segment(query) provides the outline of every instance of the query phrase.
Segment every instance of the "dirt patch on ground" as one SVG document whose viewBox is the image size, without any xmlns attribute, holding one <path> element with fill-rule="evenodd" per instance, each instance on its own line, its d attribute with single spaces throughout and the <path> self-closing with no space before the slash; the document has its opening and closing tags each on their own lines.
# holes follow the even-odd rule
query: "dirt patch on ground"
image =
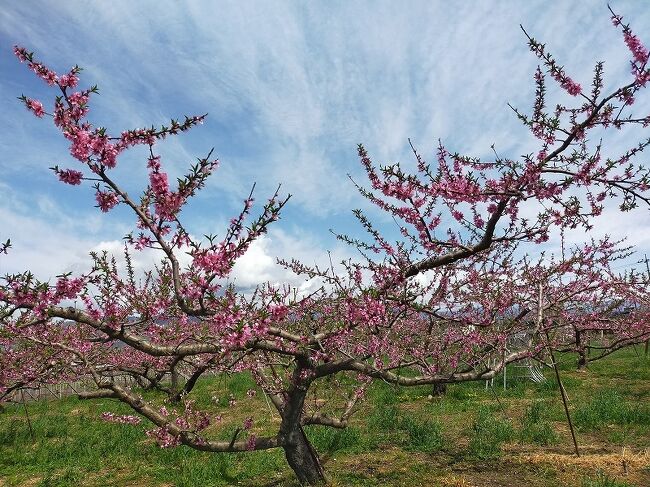
<svg viewBox="0 0 650 487">
<path fill-rule="evenodd" d="M 434 454 L 411 453 L 406 454 L 401 450 L 389 448 L 385 450 L 362 454 L 352 457 L 343 457 L 338 463 L 334 457 L 329 465 L 338 474 L 353 473 L 354 484 L 401 487 L 433 486 L 448 487 L 512 487 L 524 485 L 528 487 L 580 487 L 585 478 L 592 478 L 602 473 L 613 479 L 626 482 L 634 486 L 650 486 L 650 450 L 632 451 L 628 448 L 616 452 L 604 450 L 601 446 L 583 447 L 581 456 L 577 457 L 569 451 L 549 451 L 542 448 L 516 451 L 512 444 L 500 459 L 481 462 L 462 457 L 457 457 L 441 452 Z M 337 487 L 345 485 L 345 480 L 340 478 L 332 484 Z"/>
<path fill-rule="evenodd" d="M 545 453 L 523 454 L 516 457 L 519 462 L 535 465 L 542 465 L 550 467 L 557 472 L 558 477 L 564 480 L 568 486 L 574 484 L 576 473 L 582 475 L 593 474 L 600 471 L 612 477 L 630 482 L 635 485 L 650 485 L 650 451 L 633 452 L 628 449 L 623 449 L 616 453 L 596 452 L 592 453 L 583 451 L 580 457 L 553 453 Z"/>
<path fill-rule="evenodd" d="M 39 477 L 35 477 L 26 480 L 21 483 L 21 487 L 34 487 L 40 484 L 43 478 Z M 4 485 L 3 481 L 0 478 L 0 486 Z"/>
</svg>

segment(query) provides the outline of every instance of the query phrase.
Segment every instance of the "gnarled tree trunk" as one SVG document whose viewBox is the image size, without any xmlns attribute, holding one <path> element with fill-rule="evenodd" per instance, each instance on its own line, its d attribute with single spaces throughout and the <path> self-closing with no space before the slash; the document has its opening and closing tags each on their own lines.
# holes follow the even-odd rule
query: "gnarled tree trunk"
<svg viewBox="0 0 650 487">
<path fill-rule="evenodd" d="M 325 479 L 324 472 L 317 454 L 313 447 L 309 442 L 301 426 L 295 427 L 284 434 L 284 449 L 286 458 L 289 464 L 295 473 L 300 483 L 304 485 L 317 485 L 325 483 Z"/>
<path fill-rule="evenodd" d="M 325 475 L 317 453 L 309 441 L 302 427 L 301 422 L 304 402 L 308 388 L 308 382 L 299 382 L 299 371 L 293 376 L 297 383 L 290 389 L 282 415 L 282 421 L 280 427 L 280 436 L 287 461 L 295 473 L 301 485 L 317 485 L 326 483 Z"/>
</svg>

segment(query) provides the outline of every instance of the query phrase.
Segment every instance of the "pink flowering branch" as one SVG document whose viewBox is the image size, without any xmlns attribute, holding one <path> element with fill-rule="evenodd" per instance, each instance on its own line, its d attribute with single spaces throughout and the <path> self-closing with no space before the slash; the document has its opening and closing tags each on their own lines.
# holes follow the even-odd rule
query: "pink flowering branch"
<svg viewBox="0 0 650 487">
<path fill-rule="evenodd" d="M 92 253 L 93 267 L 82 276 L 62 275 L 49 282 L 39 282 L 30 272 L 3 277 L 0 292 L 0 399 L 22 388 L 80 378 L 91 379 L 97 388 L 79 396 L 84 399 L 108 398 L 128 405 L 134 413 L 121 417 L 108 412 L 103 419 L 122 425 L 146 419 L 152 425 L 146 434 L 163 448 L 184 445 L 203 451 L 229 452 L 281 448 L 301 484 L 317 484 L 325 479 L 320 459 L 303 431 L 306 424 L 345 428 L 352 414 L 363 407 L 364 389 L 374 378 L 405 386 L 491 379 L 512 362 L 527 359 L 546 363 L 548 350 L 575 351 L 580 357 L 593 349 L 596 359 L 620 347 L 650 338 L 648 281 L 635 273 L 618 275 L 612 264 L 629 255 L 629 250 L 608 239 L 566 249 L 563 240 L 560 255 L 544 254 L 537 245 L 570 228 L 592 229 L 606 202 L 617 198 L 623 211 L 650 203 L 648 170 L 631 163 L 650 143 L 648 138 L 618 155 L 606 155 L 604 142 L 588 143 L 594 129 L 622 128 L 631 124 L 648 125 L 650 118 L 630 113 L 634 97 L 644 88 L 647 51 L 627 26 L 623 26 L 624 41 L 632 57 L 634 80 L 608 93 L 603 92 L 602 63 L 596 65 L 590 92 L 574 81 L 540 43 L 529 37 L 529 46 L 541 61 L 534 75 L 535 97 L 530 115 L 515 109 L 515 114 L 539 144 L 534 153 L 513 159 L 497 155 L 487 161 L 451 152 L 440 144 L 431 164 L 412 147 L 417 169 L 410 173 L 398 164 L 377 167 L 361 144 L 357 151 L 370 186 L 356 185 L 363 196 L 398 223 L 401 240 L 393 243 L 361 210 L 354 213 L 368 236 L 364 239 L 340 235 L 340 239 L 358 247 L 363 259 L 326 267 L 308 266 L 294 259 L 280 264 L 312 281 L 314 291 L 307 294 L 289 285 L 267 283 L 246 294 L 229 282 L 233 266 L 278 217 L 288 200 L 278 189 L 253 216 L 253 189 L 221 233 L 196 240 L 184 226 L 183 210 L 219 165 L 210 152 L 174 183 L 156 147 L 162 140 L 201 124 L 205 116 L 174 120 L 160 128 L 132 129 L 113 135 L 86 120 L 96 87 L 77 91 L 79 67 L 61 76 L 18 47 L 15 55 L 50 86 L 59 89 L 50 113 L 35 99 L 20 97 L 35 117 L 49 116 L 68 142 L 74 168 L 51 168 L 61 182 L 75 186 L 91 181 L 95 186 L 95 202 L 103 213 L 121 204 L 135 215 L 135 228 L 126 238 L 123 267 L 109 253 Z M 245 397 L 215 398 L 213 408 L 198 408 L 189 396 L 205 374 L 227 375 L 247 371 L 257 384 Z M 236 424 L 230 439 L 214 439 L 224 415 L 262 392 L 281 418 L 272 436 L 258 436 L 264 416 L 259 412 Z M 115 171 L 125 150 L 147 144 L 147 178 L 139 195 L 127 194 Z M 137 277 L 131 254 L 147 248 L 160 251 L 161 262 Z M 576 105 L 548 103 L 546 81 L 549 75 Z M 342 373 L 356 378 L 352 391 L 337 377 Z M 318 393 L 325 377 L 327 382 L 328 407 Z M 536 217 L 522 216 L 526 205 L 536 206 Z M 190 255 L 188 265 L 181 265 L 180 252 Z M 119 379 L 127 376 L 138 385 L 126 386 Z M 524 256 L 527 245 L 538 257 Z M 607 340 L 592 339 L 602 331 Z"/>
<path fill-rule="evenodd" d="M 647 117 L 623 116 L 623 109 L 630 104 L 625 94 L 642 89 L 645 85 L 639 78 L 602 96 L 602 62 L 596 66 L 591 97 L 582 93 L 542 45 L 527 34 L 531 50 L 543 61 L 546 71 L 571 94 L 580 94 L 587 102 L 574 107 L 558 105 L 553 113 L 546 113 L 546 91 L 543 71 L 539 67 L 535 75 L 536 93 L 532 117 L 514 109 L 518 117 L 542 143 L 536 157 L 525 156 L 522 161 L 499 158 L 489 162 L 448 152 L 442 145 L 438 149 L 436 165 L 430 165 L 414 150 L 418 173 L 406 174 L 398 164 L 379 168 L 374 166 L 365 148 L 359 146 L 359 157 L 369 179 L 371 190 L 356 185 L 363 196 L 401 222 L 400 231 L 411 247 L 426 257 L 413 261 L 406 251 L 398 252 L 405 245 L 389 243 L 360 211 L 355 214 L 372 239 L 371 243 L 343 236 L 338 237 L 364 251 L 384 253 L 398 271 L 387 285 L 437 267 L 449 265 L 485 251 L 494 244 L 507 248 L 518 242 L 542 243 L 548 240 L 552 228 L 591 228 L 593 218 L 602 213 L 604 200 L 621 197 L 621 210 L 626 211 L 640 204 L 649 204 L 650 175 L 647 168 L 633 166 L 631 160 L 650 144 L 649 138 L 616 157 L 604 158 L 601 142 L 593 149 L 588 144 L 587 133 L 597 127 L 621 126 L 632 123 L 647 125 Z M 519 218 L 519 209 L 523 203 L 537 200 L 540 210 L 536 219 Z M 643 58 L 644 52 L 637 38 L 630 42 L 633 56 Z M 445 211 L 450 221 L 458 223 L 441 230 Z M 574 191 L 585 187 L 586 193 L 582 201 Z"/>
</svg>

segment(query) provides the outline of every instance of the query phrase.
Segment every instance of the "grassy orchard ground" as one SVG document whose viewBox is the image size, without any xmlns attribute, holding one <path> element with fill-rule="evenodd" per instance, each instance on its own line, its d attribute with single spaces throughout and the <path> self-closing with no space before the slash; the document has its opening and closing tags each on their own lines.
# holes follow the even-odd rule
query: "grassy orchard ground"
<svg viewBox="0 0 650 487">
<path fill-rule="evenodd" d="M 575 372 L 573 356 L 562 356 L 563 379 L 568 392 L 582 457 L 571 456 L 573 449 L 556 383 L 551 380 L 544 384 L 511 380 L 506 391 L 494 384 L 499 399 L 481 383 L 450 385 L 446 397 L 429 399 L 430 387 L 399 389 L 377 382 L 369 391 L 364 410 L 353 417 L 352 426 L 343 432 L 314 426 L 307 431 L 321 455 L 333 486 L 512 486 L 641 487 L 650 485 L 650 360 L 631 347 L 591 365 L 588 372 Z M 102 421 L 99 416 L 102 411 L 130 411 L 110 401 L 80 401 L 74 398 L 28 404 L 35 439 L 32 443 L 23 408 L 13 404 L 0 413 L 0 486 L 212 486 L 227 485 L 264 486 L 292 486 L 296 484 L 280 450 L 239 454 L 213 454 L 194 451 L 186 447 L 159 449 L 144 433 L 149 425 L 118 425 Z M 251 400 L 245 394 L 254 384 L 246 374 L 202 380 L 194 394 L 199 404 L 224 413 L 223 423 L 213 426 L 224 439 L 249 416 L 263 417 L 253 428 L 260 434 L 277 420 L 277 412 L 272 414 L 260 392 Z M 235 408 L 226 407 L 230 393 L 238 400 Z M 318 396 L 326 395 L 327 381 L 318 388 Z"/>
</svg>

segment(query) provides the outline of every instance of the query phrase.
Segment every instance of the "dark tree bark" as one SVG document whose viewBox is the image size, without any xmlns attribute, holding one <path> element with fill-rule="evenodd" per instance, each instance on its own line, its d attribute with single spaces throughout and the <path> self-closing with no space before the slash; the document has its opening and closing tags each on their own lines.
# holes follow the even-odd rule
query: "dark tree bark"
<svg viewBox="0 0 650 487">
<path fill-rule="evenodd" d="M 445 383 L 434 383 L 432 389 L 432 393 L 430 393 L 434 396 L 442 396 L 446 394 L 447 390 L 447 384 Z"/>
<path fill-rule="evenodd" d="M 588 345 L 587 347 L 584 340 L 580 330 L 575 330 L 576 344 L 576 350 L 578 354 L 578 358 L 577 365 L 578 370 L 586 370 L 589 360 L 588 359 Z"/>
<path fill-rule="evenodd" d="M 579 355 L 577 363 L 577 366 L 578 370 L 583 370 L 587 368 L 589 362 L 588 361 L 587 355 L 584 350 L 584 349 L 580 350 L 579 351 Z"/>
<path fill-rule="evenodd" d="M 310 382 L 300 380 L 301 369 L 297 369 L 294 375 L 294 385 L 288 393 L 282 416 L 282 421 L 280 427 L 280 437 L 287 461 L 302 485 L 320 485 L 326 482 L 324 472 L 318 454 L 310 443 L 302 427 L 301 422 L 304 402 Z"/>
<path fill-rule="evenodd" d="M 309 442 L 301 426 L 295 427 L 284 434 L 284 450 L 287 461 L 295 473 L 299 481 L 303 485 L 321 485 L 326 481 L 319 457 L 313 447 Z"/>
</svg>

